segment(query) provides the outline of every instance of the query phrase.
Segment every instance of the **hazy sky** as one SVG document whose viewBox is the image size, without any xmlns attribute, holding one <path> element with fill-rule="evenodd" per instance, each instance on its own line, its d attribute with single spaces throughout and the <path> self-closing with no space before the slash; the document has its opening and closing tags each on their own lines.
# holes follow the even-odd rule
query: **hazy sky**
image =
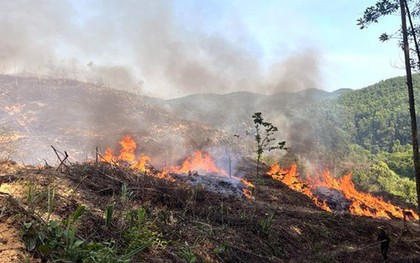
<svg viewBox="0 0 420 263">
<path fill-rule="evenodd" d="M 199 92 L 225 93 L 242 90 L 271 94 L 283 90 L 293 91 L 308 88 L 318 88 L 330 91 L 342 88 L 361 88 L 384 79 L 404 74 L 401 52 L 394 41 L 382 43 L 377 40 L 382 32 L 394 32 L 398 29 L 400 21 L 398 16 L 388 18 L 363 30 L 357 28 L 356 21 L 367 7 L 372 5 L 377 1 L 282 0 L 108 0 L 1 0 L 0 5 L 0 29 L 2 33 L 0 48 L 1 70 L 6 73 L 26 71 L 56 77 L 61 76 L 100 83 L 129 91 L 135 86 L 147 95 L 169 98 Z"/>
</svg>

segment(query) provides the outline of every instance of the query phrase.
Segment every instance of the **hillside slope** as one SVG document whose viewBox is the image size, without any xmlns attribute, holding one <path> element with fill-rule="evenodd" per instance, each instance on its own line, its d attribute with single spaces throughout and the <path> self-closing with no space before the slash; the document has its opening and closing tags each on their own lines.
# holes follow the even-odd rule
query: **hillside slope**
<svg viewBox="0 0 420 263">
<path fill-rule="evenodd" d="M 358 91 L 347 90 L 330 93 L 317 90 L 309 90 L 296 93 L 281 93 L 269 96 L 241 92 L 223 95 L 202 94 L 168 101 L 140 97 L 129 93 L 107 89 L 80 82 L 32 79 L 0 76 L 0 124 L 4 127 L 0 141 L 3 151 L 6 144 L 11 157 L 19 161 L 38 162 L 44 159 L 50 164 L 58 160 L 49 145 L 70 153 L 71 161 L 59 167 L 44 166 L 32 167 L 2 161 L 0 169 L 0 200 L 4 209 L 0 218 L 0 229 L 4 229 L 0 244 L 1 257 L 21 261 L 27 256 L 36 262 L 54 257 L 67 257 L 60 246 L 53 252 L 45 253 L 45 247 L 29 249 L 31 253 L 23 252 L 23 240 L 34 242 L 32 234 L 47 231 L 42 227 L 51 227 L 49 219 L 66 220 L 82 205 L 87 209 L 76 225 L 78 244 L 84 249 L 72 251 L 75 256 L 109 257 L 131 255 L 132 261 L 159 262 L 190 262 L 195 258 L 200 262 L 382 262 L 376 238 L 378 225 L 384 227 L 391 236 L 390 258 L 398 262 L 416 262 L 420 256 L 419 250 L 418 229 L 410 221 L 406 227 L 401 220 L 383 220 L 322 211 L 306 196 L 293 191 L 283 184 L 265 175 L 255 176 L 255 162 L 240 158 L 233 175 L 244 178 L 254 185 L 251 198 L 225 195 L 230 191 L 215 192 L 214 189 L 232 188 L 231 177 L 225 181 L 214 181 L 211 186 L 187 183 L 203 180 L 202 175 L 190 170 L 177 177 L 167 179 L 164 172 L 156 176 L 160 165 L 167 167 L 180 161 L 191 152 L 221 146 L 220 155 L 229 155 L 224 147 L 235 147 L 231 136 L 215 129 L 244 134 L 252 125 L 251 114 L 261 110 L 267 120 L 275 123 L 296 152 L 314 158 L 335 159 L 343 163 L 343 156 L 350 154 L 347 143 L 368 148 L 357 140 L 361 121 L 389 120 L 371 114 L 385 110 L 389 114 L 391 107 L 385 101 L 400 97 L 391 90 L 381 93 L 377 85 Z M 136 156 L 150 155 L 154 166 L 134 171 L 122 165 L 92 162 L 95 145 L 100 147 L 101 152 L 110 145 L 116 154 L 117 143 L 125 134 L 130 134 L 138 144 Z M 368 126 L 367 132 L 386 126 Z M 106 220 L 111 205 L 116 211 Z M 374 100 L 375 95 L 385 103 L 379 103 Z M 331 150 L 332 156 L 325 155 L 326 149 Z M 88 158 L 88 163 L 74 163 Z M 366 112 L 359 120 L 354 116 Z M 44 242 L 45 236 L 34 236 Z M 210 174 L 208 181 L 215 180 Z"/>
<path fill-rule="evenodd" d="M 335 102 L 337 105 L 341 105 L 347 113 L 348 117 L 346 121 L 347 128 L 352 137 L 352 141 L 375 153 L 380 150 L 391 151 L 396 139 L 403 145 L 411 142 L 411 125 L 408 107 L 408 95 L 405 77 L 399 77 L 385 80 L 360 90 L 346 93 L 339 97 Z M 420 100 L 420 76 L 415 74 L 413 78 L 414 84 L 415 101 Z M 419 112 L 420 107 L 417 102 L 417 112 Z"/>
<path fill-rule="evenodd" d="M 126 92 L 99 87 L 91 84 L 68 80 L 39 80 L 35 78 L 16 78 L 9 76 L 0 76 L 0 123 L 3 132 L 2 147 L 8 157 L 16 161 L 31 163 L 40 163 L 44 159 L 50 162 L 57 160 L 50 146 L 52 145 L 62 151 L 67 151 L 73 160 L 82 160 L 91 159 L 94 155 L 95 147 L 99 145 L 101 153 L 109 146 L 115 147 L 120 139 L 127 134 L 131 134 L 138 143 L 138 150 L 146 154 L 158 157 L 162 160 L 175 161 L 173 157 L 180 158 L 193 151 L 209 147 L 225 136 L 219 132 L 199 124 L 184 120 L 169 112 L 157 107 L 147 104 L 140 96 Z"/>
<path fill-rule="evenodd" d="M 319 127 L 319 120 L 317 114 L 313 109 L 322 102 L 328 102 L 346 92 L 348 90 L 341 90 L 334 92 L 330 92 L 314 89 L 308 89 L 298 92 L 282 92 L 271 95 L 265 95 L 246 92 L 237 92 L 223 95 L 213 94 L 198 94 L 170 100 L 146 99 L 149 103 L 157 106 L 162 107 L 185 119 L 204 124 L 211 127 L 231 133 L 243 136 L 254 126 L 252 116 L 256 112 L 262 112 L 265 120 L 270 122 L 280 129 L 276 137 L 281 140 L 286 140 L 289 146 L 302 156 L 310 156 L 309 152 L 317 155 L 322 155 L 321 151 L 316 152 L 320 147 L 330 142 L 330 139 L 326 137 L 332 134 L 331 138 L 334 138 L 334 131 L 329 131 L 326 135 Z M 318 142 L 320 137 L 326 140 Z"/>
<path fill-rule="evenodd" d="M 401 77 L 397 77 L 379 82 L 373 85 L 357 90 L 339 90 L 331 93 L 319 90 L 310 89 L 294 93 L 287 92 L 274 94 L 269 96 L 265 95 L 241 92 L 222 95 L 208 94 L 199 94 L 171 100 L 151 100 L 150 103 L 164 107 L 185 119 L 202 123 L 210 127 L 239 134 L 243 133 L 253 125 L 251 116 L 255 112 L 262 112 L 265 119 L 279 128 L 278 137 L 287 141 L 289 147 L 302 157 L 315 162 L 325 162 L 337 167 L 341 166 L 349 168 L 352 162 L 364 159 L 373 159 L 369 154 L 374 155 L 384 152 L 391 153 L 396 150 L 402 151 L 401 145 L 411 144 L 411 127 L 407 101 L 407 93 L 405 79 Z M 414 75 L 416 101 L 420 101 L 420 75 Z M 400 167 L 396 171 L 405 177 L 409 172 Z"/>
<path fill-rule="evenodd" d="M 211 127 L 229 131 L 234 131 L 236 130 L 252 123 L 251 115 L 256 112 L 263 112 L 269 116 L 284 115 L 288 115 L 305 105 L 310 104 L 327 99 L 336 97 L 338 93 L 331 93 L 315 89 L 308 89 L 298 92 L 282 92 L 271 95 L 265 95 L 247 92 L 236 92 L 222 95 L 218 94 L 197 94 L 170 100 L 164 100 L 148 99 L 152 104 L 161 106 L 169 110 L 186 119 L 203 123 Z"/>
<path fill-rule="evenodd" d="M 255 178 L 254 174 L 255 164 L 245 160 L 238 171 L 248 180 L 259 187 L 253 191 L 253 198 L 245 199 L 213 192 L 202 186 L 192 186 L 179 180 L 174 181 L 156 178 L 148 174 L 106 164 L 71 164 L 58 170 L 52 167 L 25 167 L 4 161 L 0 167 L 0 179 L 2 183 L 0 198 L 3 209 L 0 226 L 14 231 L 1 233 L 2 244 L 18 244 L 7 253 L 0 251 L 2 258 L 14 262 L 31 257 L 31 262 L 54 259 L 59 260 L 85 258 L 100 259 L 104 262 L 126 262 L 117 260 L 133 251 L 130 262 L 338 262 L 383 262 L 377 241 L 378 227 L 383 227 L 391 237 L 389 256 L 392 262 L 418 262 L 420 256 L 418 236 L 420 232 L 415 224 L 410 222 L 405 226 L 400 220 L 385 220 L 328 213 L 317 208 L 308 197 L 293 191 L 283 184 L 266 176 Z M 57 224 L 47 220 L 63 220 L 68 218 L 75 218 L 76 240 L 83 240 L 77 249 L 71 249 L 65 245 L 67 241 L 47 228 Z M 31 253 L 23 251 L 24 245 L 13 232 L 23 232 L 22 240 L 29 244 L 36 243 L 29 247 Z M 114 209 L 111 217 L 107 217 L 105 212 L 111 204 Z M 86 211 L 76 217 L 73 213 L 84 206 Z M 61 231 L 61 224 L 52 228 Z M 47 247 L 40 245 L 39 236 Z M 46 253 L 48 247 L 53 250 Z"/>
</svg>

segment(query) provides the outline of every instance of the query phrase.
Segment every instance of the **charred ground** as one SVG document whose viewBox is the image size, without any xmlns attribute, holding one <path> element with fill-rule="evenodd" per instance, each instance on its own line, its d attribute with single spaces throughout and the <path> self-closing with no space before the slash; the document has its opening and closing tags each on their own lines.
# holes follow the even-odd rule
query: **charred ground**
<svg viewBox="0 0 420 263">
<path fill-rule="evenodd" d="M 112 244 L 115 255 L 126 253 L 131 241 L 127 233 L 134 230 L 129 227 L 128 213 L 141 209 L 145 212 L 142 234 L 138 242 L 146 242 L 143 250 L 133 255 L 132 262 L 193 262 L 193 257 L 199 262 L 382 262 L 376 238 L 379 226 L 384 227 L 391 237 L 390 258 L 395 262 L 418 262 L 420 255 L 419 227 L 410 222 L 405 228 L 402 221 L 392 220 L 383 220 L 328 213 L 317 208 L 309 198 L 293 191 L 283 184 L 264 176 L 254 177 L 255 163 L 244 159 L 238 171 L 256 186 L 253 190 L 254 199 L 246 199 L 218 194 L 197 186 L 192 186 L 181 181 L 173 182 L 119 166 L 102 163 L 69 164 L 58 169 L 54 167 L 29 167 L 7 162 L 1 163 L 1 201 L 3 209 L 0 220 L 0 227 L 9 230 L 1 233 L 1 257 L 15 263 L 24 259 L 39 262 L 61 254 L 42 254 L 36 247 L 28 254 L 21 240 L 28 242 L 28 232 L 23 231 L 25 223 L 32 222 L 34 229 L 39 231 L 46 224 L 48 189 L 56 189 L 50 219 L 67 220 L 82 205 L 87 209 L 79 218 L 76 225 L 76 238 L 88 242 Z M 111 220 L 105 220 L 105 210 L 113 203 L 114 210 Z M 29 198 L 29 188 L 36 199 Z"/>
</svg>

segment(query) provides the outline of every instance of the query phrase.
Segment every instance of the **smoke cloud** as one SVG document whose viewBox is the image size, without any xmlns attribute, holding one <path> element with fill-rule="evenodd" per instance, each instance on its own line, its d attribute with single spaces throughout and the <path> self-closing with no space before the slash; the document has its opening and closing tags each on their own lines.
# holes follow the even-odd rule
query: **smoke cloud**
<svg viewBox="0 0 420 263">
<path fill-rule="evenodd" d="M 0 30 L 3 36 L 0 40 L 0 72 L 8 74 L 35 74 L 40 77 L 53 78 L 72 78 L 130 91 L 136 90 L 148 95 L 166 98 L 171 98 L 196 93 L 226 93 L 241 90 L 268 94 L 286 90 L 293 91 L 309 88 L 320 88 L 320 54 L 314 49 L 304 50 L 288 56 L 283 55 L 274 63 L 267 65 L 263 59 L 261 48 L 248 32 L 239 15 L 232 14 L 231 22 L 221 29 L 212 29 L 206 25 L 206 21 L 200 20 L 199 3 L 194 3 L 187 12 L 173 1 L 165 0 L 115 1 L 111 0 L 101 1 L 40 0 L 36 1 L 14 0 L 0 1 Z M 214 20 L 219 19 L 217 11 Z"/>
</svg>

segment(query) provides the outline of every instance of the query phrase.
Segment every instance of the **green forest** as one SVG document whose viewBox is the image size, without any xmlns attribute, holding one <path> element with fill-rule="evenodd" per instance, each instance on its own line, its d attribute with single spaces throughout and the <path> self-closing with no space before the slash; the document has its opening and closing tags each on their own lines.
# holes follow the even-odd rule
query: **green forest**
<svg viewBox="0 0 420 263">
<path fill-rule="evenodd" d="M 408 107 L 408 97 L 405 77 L 398 77 L 383 81 L 359 90 L 346 90 L 335 98 L 322 101 L 315 105 L 315 109 L 307 107 L 305 114 L 310 116 L 310 120 L 319 135 L 316 144 L 320 151 L 331 163 L 333 167 L 337 166 L 341 168 L 344 173 L 350 165 L 353 172 L 353 180 L 364 190 L 371 192 L 388 193 L 399 197 L 406 202 L 415 202 L 415 192 L 414 171 L 412 157 L 410 118 Z M 415 96 L 418 102 L 420 87 L 420 75 L 415 75 L 413 79 L 415 87 Z M 419 113 L 419 105 L 416 105 L 417 113 Z"/>
</svg>

